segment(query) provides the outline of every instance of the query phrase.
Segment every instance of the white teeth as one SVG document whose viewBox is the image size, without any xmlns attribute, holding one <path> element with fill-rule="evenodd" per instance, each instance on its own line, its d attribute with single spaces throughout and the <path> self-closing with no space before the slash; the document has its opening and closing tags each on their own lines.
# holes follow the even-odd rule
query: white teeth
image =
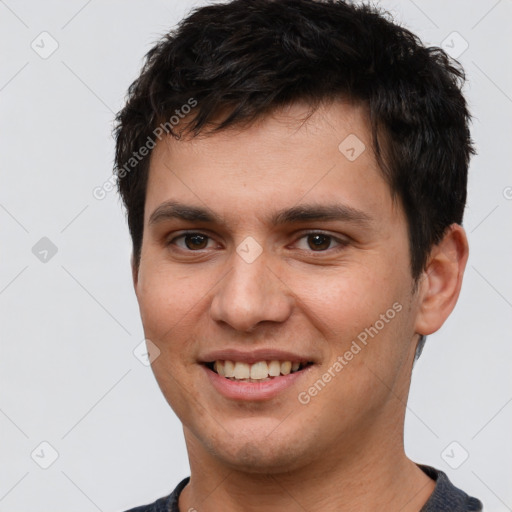
<svg viewBox="0 0 512 512">
<path fill-rule="evenodd" d="M 286 375 L 288 375 L 291 371 L 292 363 L 289 361 L 285 361 L 281 363 L 281 374 Z"/>
<path fill-rule="evenodd" d="M 286 375 L 298 371 L 301 367 L 301 363 L 297 362 L 272 360 L 270 361 L 259 361 L 253 364 L 237 361 L 237 362 L 226 360 L 224 361 L 218 360 L 213 363 L 213 370 L 221 376 L 232 379 L 241 380 L 259 381 L 266 380 L 270 377 L 277 377 L 281 375 Z"/>
<path fill-rule="evenodd" d="M 269 376 L 274 377 L 279 376 L 280 374 L 280 369 L 281 365 L 279 361 L 275 360 L 272 360 L 268 365 L 268 372 Z"/>
<path fill-rule="evenodd" d="M 234 363 L 231 361 L 226 360 L 225 362 L 224 360 L 224 376 L 229 378 L 233 378 L 234 376 Z M 216 362 L 220 364 L 218 365 L 222 365 L 222 362 L 218 361 Z"/>
<path fill-rule="evenodd" d="M 250 370 L 250 378 L 253 379 L 264 379 L 268 377 L 268 367 L 266 361 L 262 361 L 251 365 Z"/>
<path fill-rule="evenodd" d="M 234 372 L 234 378 L 239 379 L 246 379 L 250 378 L 250 368 L 249 364 L 241 362 L 237 362 L 235 363 Z"/>
<path fill-rule="evenodd" d="M 226 376 L 225 375 L 224 365 L 219 361 L 218 362 L 216 361 L 214 365 L 214 368 L 217 373 L 222 376 Z"/>
</svg>

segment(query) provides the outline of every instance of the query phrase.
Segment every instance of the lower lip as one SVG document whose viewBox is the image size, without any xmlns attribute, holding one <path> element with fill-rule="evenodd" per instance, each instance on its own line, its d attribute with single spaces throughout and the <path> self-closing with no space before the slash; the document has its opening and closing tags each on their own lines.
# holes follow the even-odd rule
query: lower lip
<svg viewBox="0 0 512 512">
<path fill-rule="evenodd" d="M 241 401 L 259 401 L 270 400 L 295 384 L 304 374 L 308 372 L 311 367 L 310 365 L 302 370 L 283 376 L 275 377 L 267 381 L 261 382 L 240 382 L 231 380 L 221 376 L 203 365 L 203 368 L 212 385 L 220 394 L 229 399 Z"/>
</svg>

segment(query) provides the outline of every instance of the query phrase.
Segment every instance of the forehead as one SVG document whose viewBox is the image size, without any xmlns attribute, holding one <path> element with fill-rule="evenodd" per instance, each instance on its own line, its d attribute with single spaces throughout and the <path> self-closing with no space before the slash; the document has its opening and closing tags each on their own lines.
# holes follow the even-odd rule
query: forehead
<svg viewBox="0 0 512 512">
<path fill-rule="evenodd" d="M 365 108 L 341 102 L 320 105 L 308 118 L 309 106 L 302 104 L 295 104 L 276 111 L 244 128 L 236 127 L 194 138 L 186 137 L 179 140 L 168 138 L 158 143 L 151 156 L 145 212 L 146 224 L 153 210 L 165 201 L 177 200 L 208 207 L 223 215 L 235 210 L 240 215 L 246 206 L 246 213 L 275 210 L 277 206 L 293 206 L 303 201 L 319 203 L 335 201 L 360 210 L 367 209 L 376 213 L 384 207 L 389 210 L 392 206 L 391 194 L 375 159 Z"/>
</svg>

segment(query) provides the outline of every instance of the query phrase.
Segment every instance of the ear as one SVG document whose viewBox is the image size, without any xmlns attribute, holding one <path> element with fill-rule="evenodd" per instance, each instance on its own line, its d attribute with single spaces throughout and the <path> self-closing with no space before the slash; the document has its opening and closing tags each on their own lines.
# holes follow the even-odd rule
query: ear
<svg viewBox="0 0 512 512">
<path fill-rule="evenodd" d="M 458 299 L 462 283 L 463 276 L 469 253 L 469 249 L 466 235 L 464 229 L 459 224 L 452 224 L 447 230 L 441 241 L 431 250 L 425 270 L 420 278 L 418 312 L 415 329 L 418 334 L 427 335 L 434 333 L 441 327 L 452 311 Z"/>
</svg>

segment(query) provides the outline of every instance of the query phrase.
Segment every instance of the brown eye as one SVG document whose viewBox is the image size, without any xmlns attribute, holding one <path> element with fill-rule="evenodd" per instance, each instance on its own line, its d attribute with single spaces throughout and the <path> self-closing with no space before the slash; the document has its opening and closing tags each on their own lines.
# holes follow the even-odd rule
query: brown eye
<svg viewBox="0 0 512 512">
<path fill-rule="evenodd" d="M 339 238 L 333 235 L 319 231 L 311 231 L 308 233 L 304 233 L 296 242 L 295 247 L 302 251 L 309 252 L 310 254 L 313 252 L 319 253 L 334 254 L 335 252 L 343 250 L 348 244 L 348 242 L 342 238 Z"/>
<path fill-rule="evenodd" d="M 202 234 L 196 233 L 188 234 L 184 235 L 184 241 L 187 248 L 191 250 L 198 249 L 203 249 L 207 247 L 208 241 L 208 237 Z"/>
<path fill-rule="evenodd" d="M 319 233 L 317 234 L 311 234 L 307 236 L 308 245 L 312 250 L 316 251 L 320 251 L 328 249 L 331 243 L 332 237 Z"/>
</svg>

